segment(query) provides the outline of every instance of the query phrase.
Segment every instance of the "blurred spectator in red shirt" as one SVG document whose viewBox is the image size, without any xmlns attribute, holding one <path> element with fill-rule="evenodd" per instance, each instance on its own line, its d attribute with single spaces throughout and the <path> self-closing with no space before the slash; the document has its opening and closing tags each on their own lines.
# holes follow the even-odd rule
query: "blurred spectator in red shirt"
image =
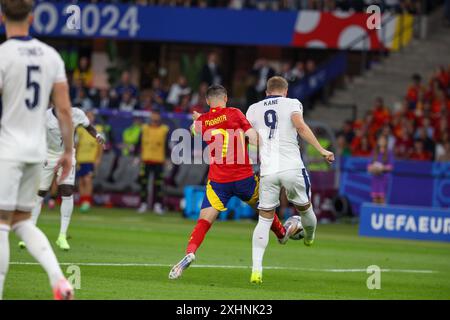
<svg viewBox="0 0 450 320">
<path fill-rule="evenodd" d="M 409 109 L 408 104 L 408 100 L 405 98 L 402 103 L 400 109 L 396 112 L 395 112 L 393 117 L 395 118 L 397 117 L 401 118 L 414 119 L 415 117 L 414 112 Z"/>
<path fill-rule="evenodd" d="M 404 126 L 407 122 L 409 120 L 414 120 L 415 118 L 414 112 L 408 109 L 408 103 L 406 99 L 404 99 L 400 109 L 392 115 L 392 129 L 394 136 L 398 137 L 400 136 Z"/>
<path fill-rule="evenodd" d="M 422 79 L 420 75 L 415 73 L 412 77 L 412 83 L 408 89 L 406 97 L 408 101 L 408 102 L 409 109 L 415 109 L 416 105 L 420 98 L 424 93 L 424 89 L 421 83 Z"/>
<path fill-rule="evenodd" d="M 367 132 L 368 138 L 369 138 L 369 142 L 371 146 L 375 146 L 376 144 L 376 140 L 377 140 L 376 136 L 378 129 L 374 122 L 373 114 L 371 111 L 367 111 L 362 123 L 362 127 L 361 127 L 363 131 Z"/>
<path fill-rule="evenodd" d="M 352 146 L 352 155 L 358 157 L 367 157 L 371 156 L 372 152 L 370 146 L 368 138 L 365 136 L 363 136 L 359 141 L 359 143 Z"/>
<path fill-rule="evenodd" d="M 441 66 L 438 70 L 436 74 L 436 78 L 439 82 L 442 88 L 446 88 L 449 86 L 450 82 L 450 66 L 448 70 L 443 66 Z"/>
<path fill-rule="evenodd" d="M 378 97 L 375 99 L 375 103 L 373 113 L 373 121 L 376 127 L 379 128 L 383 126 L 385 124 L 389 122 L 390 118 L 390 113 L 388 108 L 384 105 L 384 101 L 382 97 Z"/>
<path fill-rule="evenodd" d="M 435 98 L 437 94 L 437 92 L 441 90 L 441 86 L 439 80 L 435 78 L 434 78 L 430 81 L 430 85 L 425 95 L 425 99 L 428 101 L 433 101 Z"/>
<path fill-rule="evenodd" d="M 433 158 L 431 153 L 425 150 L 423 141 L 419 139 L 418 139 L 414 141 L 414 146 L 413 151 L 410 156 L 411 161 L 412 160 L 425 161 L 431 161 Z"/>
<path fill-rule="evenodd" d="M 448 99 L 444 90 L 438 90 L 432 102 L 431 109 L 432 113 L 439 113 L 443 110 L 445 109 L 450 110 L 450 99 Z"/>
<path fill-rule="evenodd" d="M 450 134 L 450 129 L 448 119 L 446 116 L 441 116 L 441 117 L 437 126 L 436 125 L 435 136 L 434 134 L 435 140 L 439 140 L 442 136 L 444 133 Z"/>
<path fill-rule="evenodd" d="M 408 159 L 412 151 L 413 145 L 413 141 L 406 128 L 402 128 L 399 138 L 398 136 L 396 142 L 394 149 L 394 151 L 396 158 L 401 159 Z"/>
<path fill-rule="evenodd" d="M 360 127 L 357 127 L 355 130 L 355 134 L 350 144 L 350 147 L 352 151 L 352 153 L 359 147 L 362 138 L 367 136 L 366 132 Z M 342 133 L 338 132 L 338 135 Z"/>
</svg>

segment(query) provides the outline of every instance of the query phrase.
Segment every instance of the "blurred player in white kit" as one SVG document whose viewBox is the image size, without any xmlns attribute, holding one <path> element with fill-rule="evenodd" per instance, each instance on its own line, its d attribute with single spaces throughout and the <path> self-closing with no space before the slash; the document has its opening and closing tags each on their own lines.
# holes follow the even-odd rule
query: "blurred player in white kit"
<svg viewBox="0 0 450 320">
<path fill-rule="evenodd" d="M 6 29 L 7 41 L 0 45 L 0 93 L 2 97 L 2 116 L 0 120 L 0 298 L 2 298 L 5 279 L 9 265 L 9 233 L 11 229 L 25 243 L 29 252 L 41 265 L 48 275 L 55 299 L 66 300 L 73 298 L 73 288 L 65 278 L 47 238 L 31 221 L 31 212 L 36 203 L 36 196 L 43 164 L 46 158 L 46 111 L 51 98 L 56 108 L 64 147 L 64 151 L 57 163 L 57 169 L 61 168 L 60 182 L 66 179 L 72 168 L 73 148 L 73 127 L 67 80 L 63 61 L 56 50 L 40 41 L 29 36 L 29 28 L 32 22 L 33 0 L 0 0 L 3 21 Z"/>
<path fill-rule="evenodd" d="M 54 108 L 47 109 L 46 118 L 47 140 L 47 154 L 41 175 L 39 189 L 36 204 L 32 211 L 32 222 L 36 225 L 40 214 L 43 201 L 53 182 L 55 176 L 61 179 L 62 170 L 61 168 L 55 172 L 59 159 L 64 152 L 64 146 L 60 128 L 59 127 L 57 110 Z M 74 201 L 73 197 L 75 181 L 75 168 L 76 162 L 74 149 L 74 155 L 72 161 L 72 167 L 68 176 L 63 180 L 58 180 L 58 190 L 61 196 L 62 200 L 60 211 L 61 215 L 60 232 L 56 244 L 59 248 L 66 251 L 70 250 L 70 246 L 67 240 L 67 233 L 74 207 Z M 86 114 L 80 108 L 72 108 L 72 123 L 74 129 L 80 126 L 86 129 L 90 135 L 94 137 L 99 144 L 103 145 L 105 141 L 104 137 L 95 128 L 90 122 Z M 22 240 L 19 244 L 19 248 L 25 248 L 26 244 Z"/>
</svg>

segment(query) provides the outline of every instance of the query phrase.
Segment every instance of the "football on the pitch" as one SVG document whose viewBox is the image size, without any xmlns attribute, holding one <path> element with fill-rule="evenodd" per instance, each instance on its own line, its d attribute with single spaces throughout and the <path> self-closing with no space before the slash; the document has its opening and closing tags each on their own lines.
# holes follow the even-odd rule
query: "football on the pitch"
<svg viewBox="0 0 450 320">
<path fill-rule="evenodd" d="M 297 228 L 293 234 L 293 235 L 290 236 L 290 239 L 295 240 L 300 240 L 304 238 L 304 232 L 303 227 L 300 220 L 300 217 L 296 216 L 296 221 L 297 219 L 296 226 Z"/>
</svg>

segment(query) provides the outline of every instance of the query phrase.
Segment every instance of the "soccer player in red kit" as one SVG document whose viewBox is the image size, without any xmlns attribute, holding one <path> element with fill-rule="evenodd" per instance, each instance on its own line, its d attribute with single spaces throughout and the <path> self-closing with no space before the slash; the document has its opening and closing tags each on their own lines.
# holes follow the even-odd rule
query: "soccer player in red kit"
<svg viewBox="0 0 450 320">
<path fill-rule="evenodd" d="M 206 95 L 207 102 L 210 107 L 209 112 L 201 115 L 195 112 L 193 116 L 194 123 L 191 129 L 193 134 L 201 134 L 204 141 L 208 143 L 210 164 L 206 192 L 201 209 L 199 220 L 194 228 L 188 243 L 185 257 L 170 270 L 169 279 L 178 279 L 186 268 L 195 260 L 195 253 L 203 241 L 206 234 L 216 219 L 220 211 L 225 211 L 227 202 L 231 197 L 236 196 L 255 208 L 259 195 L 259 179 L 254 173 L 249 159 L 246 140 L 246 136 L 252 145 L 257 145 L 258 139 L 257 133 L 240 110 L 235 108 L 226 107 L 227 99 L 227 93 L 225 87 L 218 85 L 214 85 L 208 88 Z M 292 231 L 289 226 L 287 231 L 276 217 L 271 228 L 279 240 L 283 244 L 287 241 Z"/>
</svg>

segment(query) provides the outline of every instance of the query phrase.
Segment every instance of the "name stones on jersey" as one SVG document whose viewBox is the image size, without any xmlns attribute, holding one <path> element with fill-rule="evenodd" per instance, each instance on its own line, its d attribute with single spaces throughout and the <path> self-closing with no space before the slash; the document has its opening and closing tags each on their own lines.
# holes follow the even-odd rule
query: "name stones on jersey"
<svg viewBox="0 0 450 320">
<path fill-rule="evenodd" d="M 31 48 L 18 48 L 20 55 L 25 56 L 42 56 L 44 53 L 42 49 L 42 48 L 37 47 L 33 47 Z"/>
<path fill-rule="evenodd" d="M 210 120 L 205 120 L 205 125 L 207 126 L 211 126 L 216 125 L 223 122 L 227 121 L 227 119 L 226 115 L 222 115 L 220 116 Z"/>
<path fill-rule="evenodd" d="M 276 100 L 272 100 L 264 101 L 264 106 L 268 106 L 278 104 L 278 99 L 274 99 Z"/>
</svg>

